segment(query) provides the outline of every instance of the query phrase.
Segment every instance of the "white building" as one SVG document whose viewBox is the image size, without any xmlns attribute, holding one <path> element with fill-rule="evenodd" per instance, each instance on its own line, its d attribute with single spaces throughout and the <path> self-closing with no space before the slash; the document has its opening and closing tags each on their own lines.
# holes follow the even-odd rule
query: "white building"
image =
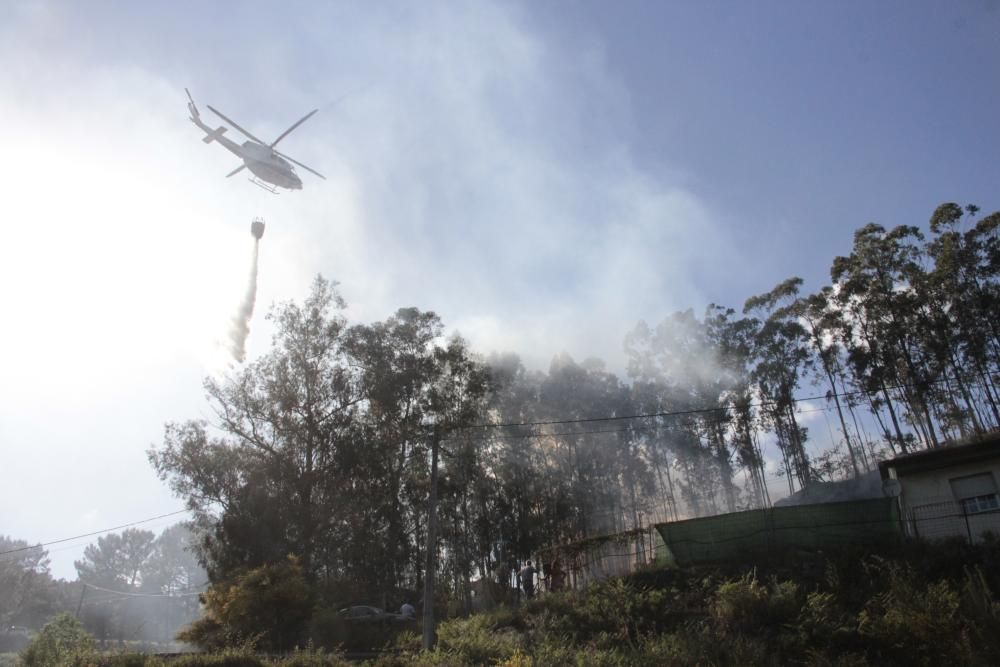
<svg viewBox="0 0 1000 667">
<path fill-rule="evenodd" d="M 901 514 L 910 535 L 927 539 L 962 537 L 974 542 L 980 540 L 984 532 L 992 532 L 1000 537 L 1000 497 L 998 493 L 1000 474 L 1000 434 L 971 442 L 958 443 L 905 455 L 879 463 L 885 491 L 899 497 Z"/>
</svg>

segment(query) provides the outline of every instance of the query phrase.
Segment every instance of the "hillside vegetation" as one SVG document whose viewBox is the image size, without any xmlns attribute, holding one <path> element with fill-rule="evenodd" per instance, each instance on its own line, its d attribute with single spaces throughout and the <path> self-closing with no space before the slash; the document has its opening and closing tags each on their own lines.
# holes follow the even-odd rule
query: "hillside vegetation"
<svg viewBox="0 0 1000 667">
<path fill-rule="evenodd" d="M 444 623 L 437 653 L 383 664 L 625 665 L 995 665 L 1000 658 L 1000 606 L 997 602 L 1000 547 L 993 541 L 973 548 L 957 542 L 934 545 L 910 544 L 880 555 L 863 555 L 848 548 L 832 554 L 789 552 L 769 562 L 689 569 L 646 570 L 627 578 L 610 580 L 581 591 L 540 597 L 525 607 Z"/>
<path fill-rule="evenodd" d="M 629 665 L 994 665 L 1000 656 L 1000 542 L 992 540 L 974 547 L 958 542 L 901 545 L 876 555 L 847 548 L 828 553 L 786 552 L 763 561 L 686 569 L 648 569 L 620 579 L 611 579 L 583 590 L 543 595 L 525 605 L 448 621 L 440 625 L 438 646 L 434 652 L 420 652 L 417 634 L 403 634 L 386 653 L 365 663 L 373 667 L 464 665 Z M 249 645 L 242 649 L 170 660 L 175 667 L 330 666 L 347 664 L 340 655 L 303 651 L 273 661 L 255 655 Z M 131 654 L 97 656 L 84 641 L 80 649 L 51 664 L 145 666 L 165 664 L 164 659 Z"/>
</svg>

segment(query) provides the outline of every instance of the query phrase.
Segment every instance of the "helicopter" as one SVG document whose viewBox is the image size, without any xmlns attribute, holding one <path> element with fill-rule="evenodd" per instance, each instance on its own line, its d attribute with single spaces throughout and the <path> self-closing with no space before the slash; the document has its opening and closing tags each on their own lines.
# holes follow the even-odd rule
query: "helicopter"
<svg viewBox="0 0 1000 667">
<path fill-rule="evenodd" d="M 302 182 L 292 165 L 296 165 L 325 180 L 324 176 L 315 170 L 276 150 L 274 146 L 318 111 L 314 109 L 291 126 L 270 143 L 262 141 L 209 104 L 207 108 L 249 139 L 240 144 L 223 136 L 227 129 L 224 125 L 213 129 L 202 121 L 199 111 L 189 91 L 185 88 L 189 100 L 188 107 L 191 121 L 207 134 L 202 140 L 206 145 L 216 141 L 243 160 L 243 164 L 227 174 L 227 178 L 235 175 L 245 169 L 249 169 L 253 175 L 249 180 L 256 185 L 274 194 L 279 194 L 277 188 L 296 190 L 302 189 Z"/>
</svg>

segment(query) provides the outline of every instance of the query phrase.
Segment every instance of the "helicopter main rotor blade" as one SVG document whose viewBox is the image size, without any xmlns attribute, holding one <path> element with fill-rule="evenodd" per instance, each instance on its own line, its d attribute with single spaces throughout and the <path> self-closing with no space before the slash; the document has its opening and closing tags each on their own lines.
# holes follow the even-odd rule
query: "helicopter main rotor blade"
<svg viewBox="0 0 1000 667">
<path fill-rule="evenodd" d="M 251 140 L 263 145 L 267 143 L 259 139 L 246 130 L 229 118 L 210 105 L 207 105 L 208 109 L 227 122 Z"/>
<path fill-rule="evenodd" d="M 315 170 L 294 159 L 287 155 L 282 153 L 275 150 L 274 152 L 278 155 L 292 163 L 310 172 L 324 180 L 326 180 L 325 176 L 324 176 Z"/>
<path fill-rule="evenodd" d="M 228 178 L 233 176 L 241 171 L 246 168 L 246 164 L 243 164 L 226 175 L 227 179 Z"/>
<path fill-rule="evenodd" d="M 276 139 L 269 145 L 272 149 L 284 138 L 319 110 L 318 109 L 314 109 L 286 130 Z"/>
</svg>

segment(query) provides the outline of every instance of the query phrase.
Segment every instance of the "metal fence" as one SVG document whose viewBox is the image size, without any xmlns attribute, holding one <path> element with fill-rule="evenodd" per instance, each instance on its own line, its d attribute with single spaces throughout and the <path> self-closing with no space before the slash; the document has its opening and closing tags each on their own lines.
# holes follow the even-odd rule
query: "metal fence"
<svg viewBox="0 0 1000 667">
<path fill-rule="evenodd" d="M 1000 510 L 968 513 L 958 501 L 946 500 L 900 509 L 899 498 L 876 498 L 863 500 L 762 509 L 657 524 L 612 535 L 601 536 L 547 548 L 536 555 L 539 572 L 536 590 L 540 595 L 553 590 L 578 589 L 607 578 L 626 575 L 652 563 L 671 564 L 680 566 L 718 562 L 791 548 L 816 549 L 844 544 L 876 547 L 909 537 L 929 540 L 961 537 L 972 543 L 981 541 L 986 533 L 1000 534 Z M 509 603 L 523 597 L 513 577 L 506 590 Z"/>
<path fill-rule="evenodd" d="M 962 504 L 951 500 L 944 500 L 939 502 L 927 503 L 913 506 L 904 511 L 903 518 L 904 527 L 907 534 L 912 537 L 929 540 L 962 537 L 972 543 L 980 542 L 986 533 L 1000 535 L 1000 510 L 991 510 L 968 513 Z"/>
</svg>

